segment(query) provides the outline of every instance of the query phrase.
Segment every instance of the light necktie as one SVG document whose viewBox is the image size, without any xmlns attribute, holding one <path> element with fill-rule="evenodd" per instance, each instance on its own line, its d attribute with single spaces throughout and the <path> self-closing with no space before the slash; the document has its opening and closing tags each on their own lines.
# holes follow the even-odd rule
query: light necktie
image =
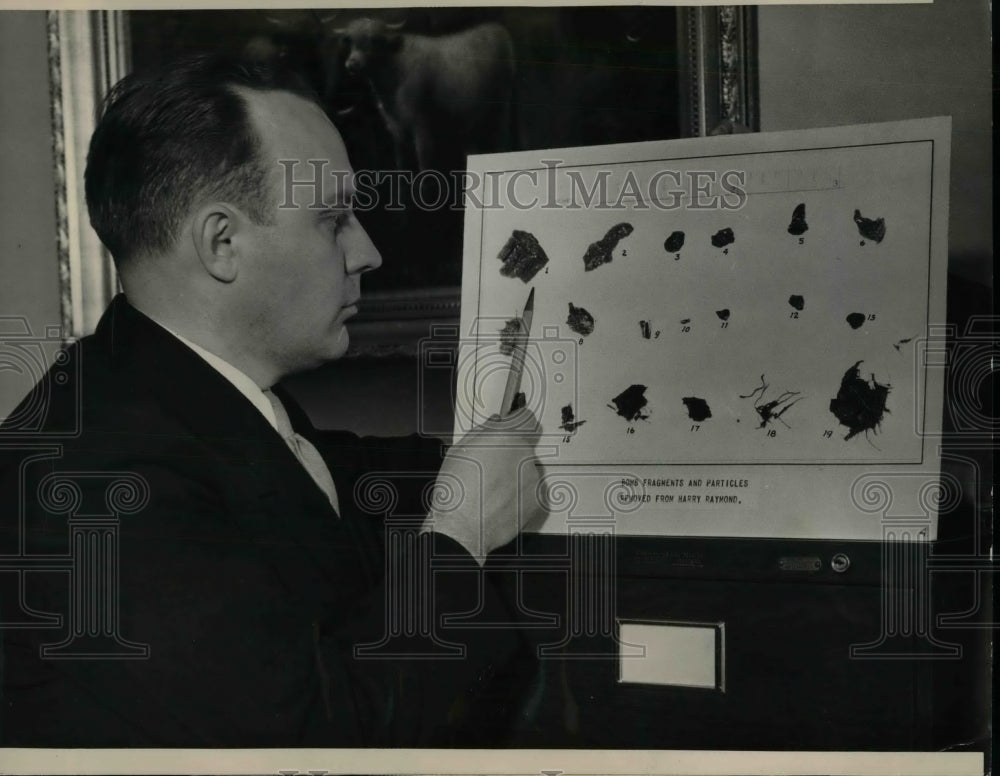
<svg viewBox="0 0 1000 776">
<path fill-rule="evenodd" d="M 329 470 L 321 456 L 313 444 L 308 440 L 293 430 L 289 417 L 280 399 L 269 390 L 262 391 L 270 402 L 274 410 L 276 421 L 277 430 L 295 456 L 310 475 L 316 484 L 327 496 L 332 506 L 339 516 L 340 512 L 339 502 L 334 482 Z"/>
</svg>

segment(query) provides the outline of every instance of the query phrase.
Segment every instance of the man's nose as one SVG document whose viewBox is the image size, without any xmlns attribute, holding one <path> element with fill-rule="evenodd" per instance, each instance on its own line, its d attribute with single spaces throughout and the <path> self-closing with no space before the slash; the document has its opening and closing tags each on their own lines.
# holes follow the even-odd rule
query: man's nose
<svg viewBox="0 0 1000 776">
<path fill-rule="evenodd" d="M 366 231 L 360 222 L 356 222 L 356 228 L 352 242 L 347 252 L 347 270 L 351 275 L 379 268 L 382 263 L 382 257 Z"/>
</svg>

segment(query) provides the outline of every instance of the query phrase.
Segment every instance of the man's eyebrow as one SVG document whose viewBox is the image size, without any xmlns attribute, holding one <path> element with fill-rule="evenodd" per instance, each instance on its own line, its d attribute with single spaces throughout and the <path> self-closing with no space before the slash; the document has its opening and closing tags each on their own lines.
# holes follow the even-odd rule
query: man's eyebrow
<svg viewBox="0 0 1000 776">
<path fill-rule="evenodd" d="M 321 221 L 332 221 L 340 219 L 352 211 L 348 208 L 338 206 L 336 207 L 322 207 L 314 210 L 315 218 Z"/>
<path fill-rule="evenodd" d="M 316 217 L 322 221 L 341 218 L 353 211 L 353 194 L 347 202 L 332 202 L 324 203 L 319 207 L 315 209 Z"/>
<path fill-rule="evenodd" d="M 352 207 L 355 194 L 354 190 L 350 189 L 335 197 L 323 203 L 324 207 L 331 210 L 347 209 Z"/>
</svg>

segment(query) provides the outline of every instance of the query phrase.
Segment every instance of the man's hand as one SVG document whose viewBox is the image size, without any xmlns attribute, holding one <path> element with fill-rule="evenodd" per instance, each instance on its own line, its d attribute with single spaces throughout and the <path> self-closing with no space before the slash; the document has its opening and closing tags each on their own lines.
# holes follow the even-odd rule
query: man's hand
<svg viewBox="0 0 1000 776">
<path fill-rule="evenodd" d="M 523 408 L 502 419 L 495 415 L 482 426 L 471 431 L 448 451 L 438 476 L 430 513 L 424 528 L 447 535 L 460 543 L 482 564 L 489 553 L 513 540 L 526 524 L 541 515 L 538 492 L 540 477 L 534 451 L 541 432 L 538 420 L 530 410 Z"/>
</svg>

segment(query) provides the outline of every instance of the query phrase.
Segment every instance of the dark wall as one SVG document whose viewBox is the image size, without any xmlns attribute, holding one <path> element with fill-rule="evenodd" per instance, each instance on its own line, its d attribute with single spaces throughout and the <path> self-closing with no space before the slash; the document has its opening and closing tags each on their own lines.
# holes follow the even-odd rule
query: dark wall
<svg viewBox="0 0 1000 776">
<path fill-rule="evenodd" d="M 27 327 L 38 337 L 45 337 L 45 328 L 61 324 L 55 232 L 55 183 L 53 173 L 52 145 L 47 129 L 50 125 L 48 66 L 46 55 L 46 21 L 43 13 L 3 11 L 0 15 L 0 170 L 0 316 L 22 316 Z M 16 359 L 13 363 L 0 363 L 0 419 L 4 418 L 29 391 L 39 375 L 24 372 Z M 17 334 L 9 326 L 2 334 Z"/>
<path fill-rule="evenodd" d="M 948 3 L 908 5 L 772 5 L 759 9 L 761 127 L 765 131 L 819 127 L 945 115 L 953 118 L 950 220 L 949 240 L 952 272 L 984 285 L 992 284 L 993 208 L 992 57 L 990 3 L 985 0 L 954 0 Z"/>
<path fill-rule="evenodd" d="M 417 194 L 404 184 L 395 186 L 403 209 L 393 210 L 380 205 L 359 214 L 383 256 L 383 267 L 367 279 L 371 291 L 459 285 L 461 273 L 462 195 L 450 173 L 464 169 L 467 154 L 671 138 L 679 135 L 678 107 L 680 98 L 676 11 L 672 8 L 586 7 L 444 8 L 344 9 L 334 15 L 327 11 L 206 11 L 134 12 L 130 15 L 134 67 L 153 66 L 182 53 L 219 50 L 279 59 L 302 72 L 320 96 L 343 136 L 355 171 L 421 170 L 411 152 L 400 158 L 366 80 L 349 75 L 343 66 L 348 50 L 342 28 L 360 16 L 405 23 L 405 34 L 436 36 L 457 33 L 484 22 L 498 22 L 508 30 L 513 48 L 510 112 L 489 110 L 475 135 L 451 133 L 449 116 L 434 126 L 438 143 L 428 168 L 446 174 L 448 190 L 432 180 Z M 379 204 L 392 200 L 394 185 L 384 179 L 377 187 Z M 484 105 L 503 98 L 490 94 Z"/>
</svg>

